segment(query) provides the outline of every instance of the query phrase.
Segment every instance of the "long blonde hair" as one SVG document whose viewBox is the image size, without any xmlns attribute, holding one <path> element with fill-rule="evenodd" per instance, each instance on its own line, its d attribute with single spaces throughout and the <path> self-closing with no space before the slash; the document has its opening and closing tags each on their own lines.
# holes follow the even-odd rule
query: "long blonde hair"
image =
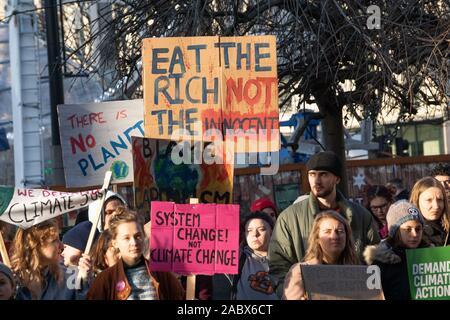
<svg viewBox="0 0 450 320">
<path fill-rule="evenodd" d="M 327 218 L 333 219 L 343 224 L 345 231 L 346 236 L 346 240 L 345 247 L 338 260 L 338 264 L 345 265 L 353 265 L 360 264 L 359 260 L 357 257 L 352 237 L 352 232 L 350 227 L 346 219 L 334 210 L 328 210 L 320 213 L 316 216 L 308 241 L 308 248 L 305 256 L 303 261 L 308 261 L 316 258 L 320 262 L 322 262 L 324 257 L 324 253 L 322 248 L 319 243 L 319 239 L 320 225 L 321 221 Z"/>
<path fill-rule="evenodd" d="M 422 192 L 430 188 L 435 187 L 440 189 L 443 197 L 444 205 L 444 211 L 441 218 L 441 223 L 444 229 L 447 234 L 449 233 L 450 225 L 450 219 L 449 215 L 450 215 L 449 205 L 445 190 L 442 184 L 436 179 L 430 176 L 421 179 L 415 183 L 411 192 L 410 198 L 410 202 L 414 204 L 418 208 L 420 209 L 419 202 L 419 198 Z"/>
<path fill-rule="evenodd" d="M 25 229 L 19 228 L 16 233 L 11 249 L 12 256 L 11 261 L 12 268 L 17 276 L 21 284 L 26 287 L 32 292 L 33 296 L 37 294 L 33 288 L 42 287 L 44 280 L 44 270 L 47 266 L 43 266 L 42 262 L 44 258 L 41 252 L 41 248 L 46 245 L 46 240 L 54 238 L 59 238 L 59 229 L 55 220 L 48 220 L 38 225 Z M 51 275 L 58 281 L 62 281 L 63 275 L 57 262 L 48 266 Z"/>
</svg>

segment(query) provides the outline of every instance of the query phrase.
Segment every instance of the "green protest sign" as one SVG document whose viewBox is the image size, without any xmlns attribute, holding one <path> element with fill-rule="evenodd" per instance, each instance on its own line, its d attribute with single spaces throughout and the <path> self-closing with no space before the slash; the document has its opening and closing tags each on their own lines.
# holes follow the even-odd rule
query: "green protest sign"
<svg viewBox="0 0 450 320">
<path fill-rule="evenodd" d="M 450 247 L 436 247 L 432 248 L 424 248 L 420 249 L 406 250 L 409 282 L 411 293 L 411 298 L 414 300 L 450 300 Z"/>
</svg>

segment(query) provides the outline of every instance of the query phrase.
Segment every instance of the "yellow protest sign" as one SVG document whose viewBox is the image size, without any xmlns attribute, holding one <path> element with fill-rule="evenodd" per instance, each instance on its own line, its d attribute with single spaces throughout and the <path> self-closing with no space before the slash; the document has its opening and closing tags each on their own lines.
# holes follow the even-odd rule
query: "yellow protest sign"
<svg viewBox="0 0 450 320">
<path fill-rule="evenodd" d="M 250 151 L 279 151 L 278 99 L 276 45 L 275 36 L 248 36 L 246 37 L 191 37 L 169 38 L 151 38 L 143 40 L 144 114 L 145 137 L 176 140 L 180 138 L 209 141 L 215 139 L 219 134 L 223 139 L 230 139 L 240 143 L 245 140 L 258 142 L 256 150 Z M 252 146 L 248 142 L 244 147 L 246 152 Z"/>
</svg>

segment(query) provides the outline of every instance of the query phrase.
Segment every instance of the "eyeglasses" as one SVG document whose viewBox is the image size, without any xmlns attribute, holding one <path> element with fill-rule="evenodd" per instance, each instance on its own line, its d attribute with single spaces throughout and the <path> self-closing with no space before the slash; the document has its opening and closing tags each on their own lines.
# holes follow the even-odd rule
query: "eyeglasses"
<svg viewBox="0 0 450 320">
<path fill-rule="evenodd" d="M 383 210 L 387 208 L 388 204 L 387 202 L 379 206 L 370 206 L 370 209 L 373 211 L 379 210 Z"/>
</svg>

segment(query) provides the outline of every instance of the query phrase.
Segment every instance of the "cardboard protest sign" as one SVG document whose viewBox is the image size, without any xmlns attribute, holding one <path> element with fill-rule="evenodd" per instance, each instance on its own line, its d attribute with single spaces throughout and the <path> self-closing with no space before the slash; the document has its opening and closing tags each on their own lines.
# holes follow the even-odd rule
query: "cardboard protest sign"
<svg viewBox="0 0 450 320">
<path fill-rule="evenodd" d="M 155 271 L 171 271 L 181 274 L 202 274 L 209 275 L 218 273 L 237 274 L 238 270 L 239 224 L 239 205 L 211 204 L 177 204 L 170 202 L 161 202 L 157 201 L 151 203 L 151 224 L 150 257 L 151 269 Z"/>
<path fill-rule="evenodd" d="M 235 140 L 241 151 L 263 152 L 279 150 L 278 93 L 276 41 L 274 36 L 212 37 L 147 38 L 143 40 L 143 75 L 145 114 L 144 112 L 145 136 L 151 138 L 172 140 L 180 138 L 210 141 L 213 136 L 220 136 L 224 139 Z M 274 134 L 271 129 L 277 130 Z"/>
<path fill-rule="evenodd" d="M 26 229 L 42 222 L 54 218 L 67 212 L 76 210 L 87 206 L 103 196 L 104 190 L 93 190 L 78 192 L 63 192 L 41 189 L 25 189 L 0 186 L 0 220 L 20 227 Z"/>
<path fill-rule="evenodd" d="M 408 270 L 409 282 L 411 293 L 411 298 L 414 300 L 450 300 L 450 246 L 446 247 L 439 247 L 415 249 L 411 250 L 406 250 Z"/>
<path fill-rule="evenodd" d="M 188 203 L 190 198 L 198 198 L 200 203 L 219 203 L 228 204 L 232 202 L 233 177 L 233 164 L 223 163 L 211 163 L 200 159 L 191 161 L 189 153 L 193 155 L 203 155 L 206 149 L 200 141 L 191 146 L 190 142 L 186 141 L 175 142 L 171 141 L 132 137 L 133 154 L 135 207 L 140 214 L 147 214 L 150 210 L 150 202 L 155 200 L 166 201 L 172 201 L 178 203 Z M 180 159 L 178 150 L 184 150 L 183 156 L 188 156 L 188 159 Z M 223 148 L 221 157 L 226 156 Z M 215 156 L 219 158 L 219 151 Z"/>
<path fill-rule="evenodd" d="M 380 271 L 379 267 L 374 265 L 370 266 L 346 265 L 300 265 L 304 286 L 310 300 L 383 300 L 384 296 L 382 292 L 381 285 Z"/>
<path fill-rule="evenodd" d="M 58 105 L 58 111 L 66 186 L 69 188 L 102 185 L 106 171 L 110 170 L 113 172 L 112 183 L 133 182 L 133 173 L 131 147 L 131 136 L 144 136 L 143 115 L 143 100 L 129 100 L 127 101 L 120 101 L 74 105 Z"/>
</svg>

